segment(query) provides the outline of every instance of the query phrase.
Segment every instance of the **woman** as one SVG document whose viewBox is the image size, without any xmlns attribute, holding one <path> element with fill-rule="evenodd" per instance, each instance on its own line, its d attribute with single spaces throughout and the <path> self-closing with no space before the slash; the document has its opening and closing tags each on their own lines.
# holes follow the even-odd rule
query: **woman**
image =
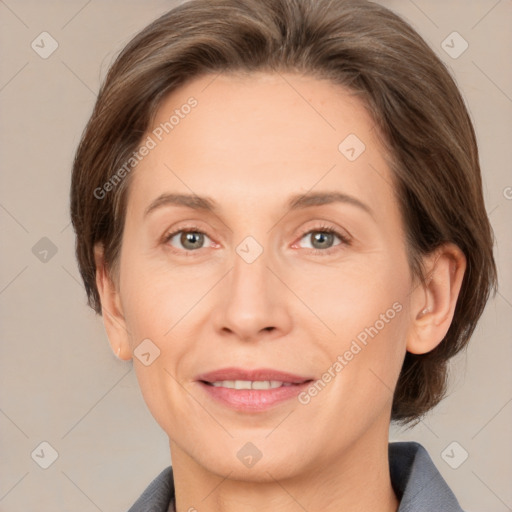
<svg viewBox="0 0 512 512">
<path fill-rule="evenodd" d="M 496 282 L 492 231 L 484 208 L 477 147 L 472 125 L 458 89 L 443 64 L 409 25 L 384 7 L 365 1 L 323 0 L 192 0 L 168 12 L 143 30 L 126 46 L 108 73 L 74 160 L 70 210 L 77 237 L 77 257 L 91 307 L 102 316 L 112 349 L 123 360 L 133 359 L 141 390 L 151 413 L 168 435 L 172 462 L 151 484 L 129 511 L 333 510 L 412 511 L 462 510 L 421 444 L 388 442 L 389 421 L 413 425 L 445 396 L 447 361 L 466 346 Z"/>
</svg>

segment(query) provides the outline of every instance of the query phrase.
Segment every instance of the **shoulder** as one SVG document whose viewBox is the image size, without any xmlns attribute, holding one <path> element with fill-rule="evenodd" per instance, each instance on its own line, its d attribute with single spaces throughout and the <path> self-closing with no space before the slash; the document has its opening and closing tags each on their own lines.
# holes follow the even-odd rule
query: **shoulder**
<svg viewBox="0 0 512 512">
<path fill-rule="evenodd" d="M 434 464 L 428 453 L 422 445 L 416 442 L 394 442 L 389 444 L 389 456 L 390 474 L 393 487 L 400 500 L 399 512 L 437 512 L 441 510 L 445 512 L 464 512 L 460 506 L 455 496 Z"/>
<path fill-rule="evenodd" d="M 167 512 L 172 498 L 174 497 L 174 487 L 172 467 L 170 466 L 162 471 L 149 485 L 128 511 L 129 512 Z"/>
</svg>

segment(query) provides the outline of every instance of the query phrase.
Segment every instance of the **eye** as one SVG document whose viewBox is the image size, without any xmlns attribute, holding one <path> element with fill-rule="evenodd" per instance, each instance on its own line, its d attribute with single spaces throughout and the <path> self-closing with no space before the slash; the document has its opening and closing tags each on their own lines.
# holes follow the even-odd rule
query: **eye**
<svg viewBox="0 0 512 512">
<path fill-rule="evenodd" d="M 181 247 L 177 247 L 178 251 L 182 250 L 189 252 L 203 248 L 206 239 L 211 241 L 207 235 L 201 231 L 195 228 L 186 228 L 188 229 L 183 229 L 167 234 L 164 238 L 163 243 L 171 245 L 175 250 L 176 248 L 173 242 L 181 244 Z"/>
<path fill-rule="evenodd" d="M 300 240 L 309 238 L 311 241 L 308 248 L 315 254 L 324 255 L 331 254 L 331 252 L 336 251 L 338 246 L 346 245 L 350 245 L 350 239 L 339 232 L 335 229 L 329 226 L 320 226 L 302 234 Z M 191 227 L 174 231 L 164 236 L 163 243 L 168 245 L 172 248 L 173 252 L 182 253 L 180 252 L 190 253 L 196 251 L 205 247 L 205 241 L 209 239 L 211 248 L 215 245 L 207 234 L 195 227 Z M 332 245 L 338 239 L 339 243 Z M 180 244 L 181 246 L 176 247 L 176 243 Z"/>
<path fill-rule="evenodd" d="M 326 255 L 338 250 L 337 247 L 344 245 L 350 245 L 350 240 L 333 228 L 328 226 L 322 226 L 305 232 L 301 237 L 301 241 L 303 239 L 310 240 L 309 249 L 311 249 L 314 254 Z M 332 245 L 337 238 L 339 243 Z"/>
</svg>

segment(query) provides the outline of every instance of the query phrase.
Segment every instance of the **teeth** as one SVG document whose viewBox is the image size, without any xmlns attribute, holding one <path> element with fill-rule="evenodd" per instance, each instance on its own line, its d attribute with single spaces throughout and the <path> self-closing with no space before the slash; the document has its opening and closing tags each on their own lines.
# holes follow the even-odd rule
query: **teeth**
<svg viewBox="0 0 512 512">
<path fill-rule="evenodd" d="M 293 384 L 289 383 L 284 383 L 280 381 L 254 381 L 238 380 L 234 381 L 230 380 L 222 381 L 210 383 L 215 387 L 224 387 L 232 389 L 252 389 L 261 390 L 272 389 L 277 388 L 283 386 L 289 386 Z"/>
</svg>

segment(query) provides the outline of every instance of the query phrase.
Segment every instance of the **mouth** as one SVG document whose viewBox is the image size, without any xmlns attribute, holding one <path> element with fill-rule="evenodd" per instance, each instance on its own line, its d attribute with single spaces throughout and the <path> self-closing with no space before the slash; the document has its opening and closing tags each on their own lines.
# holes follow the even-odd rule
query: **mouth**
<svg viewBox="0 0 512 512">
<path fill-rule="evenodd" d="M 208 383 L 237 382 L 277 382 L 289 384 L 300 384 L 313 378 L 309 376 L 303 376 L 278 370 L 263 368 L 250 370 L 233 367 L 229 367 L 205 373 L 196 377 L 196 380 Z"/>
<path fill-rule="evenodd" d="M 260 412 L 276 406 L 295 397 L 311 382 L 313 378 L 270 369 L 247 370 L 236 368 L 226 368 L 197 376 L 196 380 L 209 397 L 216 402 L 235 410 L 247 412 Z"/>
<path fill-rule="evenodd" d="M 224 387 L 230 389 L 256 389 L 260 390 L 273 389 L 278 388 L 284 386 L 289 386 L 298 385 L 288 382 L 284 382 L 271 380 L 261 381 L 237 380 L 225 380 L 223 381 L 217 381 L 213 382 L 203 381 L 206 385 L 210 385 L 216 387 Z"/>
</svg>

